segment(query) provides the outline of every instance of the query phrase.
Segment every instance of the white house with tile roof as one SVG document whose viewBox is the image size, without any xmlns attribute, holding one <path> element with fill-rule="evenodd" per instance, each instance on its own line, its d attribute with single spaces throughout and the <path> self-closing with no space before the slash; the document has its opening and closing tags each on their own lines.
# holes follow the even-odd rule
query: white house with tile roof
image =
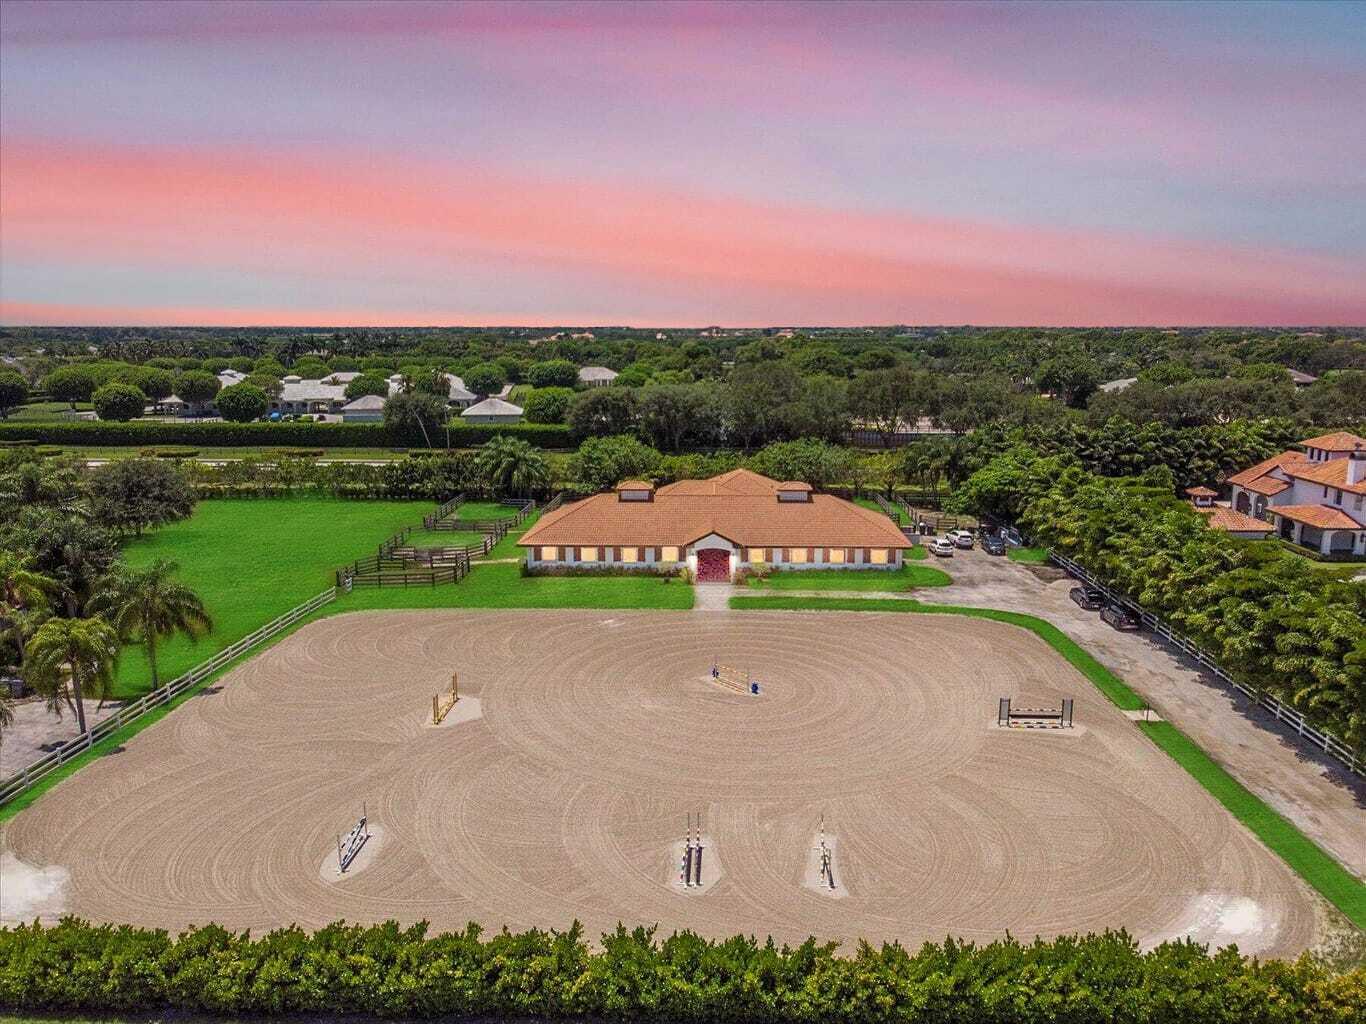
<svg viewBox="0 0 1366 1024">
<path fill-rule="evenodd" d="M 1348 432 L 1336 432 L 1300 441 L 1303 451 L 1285 451 L 1230 477 L 1232 510 L 1271 523 L 1277 536 L 1326 554 L 1366 556 L 1366 439 Z"/>
</svg>

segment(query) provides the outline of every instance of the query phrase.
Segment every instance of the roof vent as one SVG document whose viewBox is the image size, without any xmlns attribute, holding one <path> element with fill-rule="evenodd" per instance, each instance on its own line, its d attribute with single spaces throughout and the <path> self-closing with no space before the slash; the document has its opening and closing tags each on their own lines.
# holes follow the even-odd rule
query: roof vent
<svg viewBox="0 0 1366 1024">
<path fill-rule="evenodd" d="M 619 483 L 616 488 L 618 500 L 622 502 L 648 502 L 653 500 L 654 492 L 654 485 L 650 482 L 639 480 L 627 480 Z"/>
<path fill-rule="evenodd" d="M 778 484 L 776 488 L 777 497 L 779 502 L 810 502 L 813 489 L 810 485 L 801 481 L 785 481 Z"/>
</svg>

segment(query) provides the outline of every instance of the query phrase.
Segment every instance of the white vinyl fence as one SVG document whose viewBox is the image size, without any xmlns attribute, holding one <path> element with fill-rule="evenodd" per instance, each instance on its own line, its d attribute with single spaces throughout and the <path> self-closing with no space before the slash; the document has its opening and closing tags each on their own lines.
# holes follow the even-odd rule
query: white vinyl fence
<svg viewBox="0 0 1366 1024">
<path fill-rule="evenodd" d="M 1142 624 L 1196 661 L 1211 673 L 1271 712 L 1277 720 L 1290 726 L 1299 735 L 1307 739 L 1358 775 L 1366 776 L 1366 764 L 1342 741 L 1309 723 L 1301 713 L 1269 694 L 1246 685 L 1224 670 L 1215 659 L 1202 648 L 1132 601 L 1106 586 L 1076 562 L 1050 550 L 1049 558 L 1074 577 L 1103 592 L 1109 600 L 1131 610 L 1140 617 Z"/>
<path fill-rule="evenodd" d="M 69 741 L 0 783 L 0 807 L 16 798 L 67 762 L 89 749 L 102 739 L 154 709 L 166 705 L 254 647 L 273 637 L 334 600 L 337 593 L 333 586 L 242 638 L 189 671 L 138 699 L 125 704 L 116 712 L 92 727 L 85 733 Z"/>
</svg>

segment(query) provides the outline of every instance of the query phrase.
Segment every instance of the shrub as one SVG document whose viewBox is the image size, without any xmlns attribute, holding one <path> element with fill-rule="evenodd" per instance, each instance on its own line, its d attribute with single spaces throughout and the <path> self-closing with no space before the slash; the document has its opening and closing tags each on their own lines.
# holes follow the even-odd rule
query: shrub
<svg viewBox="0 0 1366 1024">
<path fill-rule="evenodd" d="M 27 383 L 24 377 L 15 371 L 0 372 L 0 419 L 6 418 L 11 409 L 24 404 L 27 400 L 29 392 Z"/>
<path fill-rule="evenodd" d="M 243 423 L 258 419 L 266 413 L 270 406 L 270 399 L 266 392 L 260 388 L 245 381 L 222 389 L 217 395 L 215 403 L 220 414 L 224 419 L 232 422 Z"/>
<path fill-rule="evenodd" d="M 564 387 L 548 387 L 533 390 L 523 403 L 526 420 L 532 423 L 555 424 L 564 423 L 570 405 L 573 400 L 575 393 L 572 389 Z"/>
<path fill-rule="evenodd" d="M 179 398 L 192 405 L 205 403 L 212 400 L 223 386 L 216 376 L 201 370 L 189 370 L 176 375 L 176 393 Z"/>
<path fill-rule="evenodd" d="M 1366 968 L 1337 972 L 1315 959 L 1259 962 L 1231 950 L 1212 952 L 1192 942 L 1167 943 L 1145 953 L 1124 932 L 1021 942 L 1008 938 L 980 946 L 950 939 L 909 951 L 898 945 L 864 946 L 840 957 L 834 944 L 779 945 L 747 936 L 711 941 L 685 931 L 660 940 L 653 929 L 619 927 L 591 950 L 578 923 L 562 931 L 497 932 L 485 938 L 477 924 L 455 933 L 429 934 L 425 923 L 405 928 L 392 921 L 368 926 L 337 923 L 310 934 L 294 926 L 255 936 L 207 924 L 172 938 L 164 931 L 64 920 L 52 927 L 37 923 L 0 931 L 0 1006 L 25 1013 L 141 1014 L 173 1012 L 224 1016 L 368 1016 L 418 1018 L 665 1021 L 866 1024 L 955 1021 L 960 1024 L 1178 1021 L 1187 1024 L 1339 1024 L 1361 1017 Z"/>
<path fill-rule="evenodd" d="M 92 401 L 100 420 L 122 422 L 134 419 L 142 415 L 147 399 L 141 390 L 129 384 L 112 383 L 102 386 L 93 392 Z"/>
<path fill-rule="evenodd" d="M 389 394 L 389 383 L 385 376 L 377 372 L 366 372 L 347 383 L 344 394 L 348 401 L 353 401 L 362 397 L 371 395 L 387 398 Z"/>
<path fill-rule="evenodd" d="M 89 483 L 91 502 L 95 518 L 102 525 L 114 530 L 141 534 L 144 529 L 187 518 L 193 511 L 195 496 L 188 479 L 181 469 L 165 462 L 141 459 L 122 459 L 109 462 L 92 470 Z"/>
<path fill-rule="evenodd" d="M 525 376 L 526 382 L 537 388 L 562 387 L 573 388 L 578 382 L 578 371 L 576 366 L 568 360 L 559 359 L 533 363 L 528 367 Z"/>
<path fill-rule="evenodd" d="M 391 435 L 381 423 L 314 423 L 264 422 L 241 424 L 222 422 L 140 422 L 124 423 L 65 421 L 0 422 L 0 441 L 112 446 L 190 445 L 203 448 L 226 447 L 291 446 L 316 447 L 427 448 L 419 433 L 417 440 Z M 565 449 L 573 446 L 569 429 L 559 424 L 468 424 L 455 420 L 431 439 L 435 445 L 444 446 L 447 429 L 453 448 L 477 446 L 498 435 L 519 437 L 538 447 Z"/>
<path fill-rule="evenodd" d="M 506 382 L 506 374 L 503 368 L 495 363 L 483 363 L 473 367 L 462 375 L 466 388 L 475 394 L 484 395 L 496 394 Z"/>
<path fill-rule="evenodd" d="M 570 460 L 569 472 L 573 479 L 598 491 L 612 487 L 625 478 L 652 478 L 661 460 L 660 452 L 627 435 L 586 439 Z"/>
<path fill-rule="evenodd" d="M 53 400 L 67 402 L 71 404 L 90 401 L 93 393 L 100 383 L 89 364 L 74 364 L 56 368 L 43 379 L 43 387 Z"/>
</svg>

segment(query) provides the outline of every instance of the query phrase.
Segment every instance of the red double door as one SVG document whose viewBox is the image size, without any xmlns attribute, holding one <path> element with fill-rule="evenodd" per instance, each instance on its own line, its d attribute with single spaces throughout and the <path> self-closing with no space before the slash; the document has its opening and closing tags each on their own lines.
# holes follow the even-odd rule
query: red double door
<svg viewBox="0 0 1366 1024">
<path fill-rule="evenodd" d="M 697 552 L 697 571 L 696 578 L 698 583 L 727 583 L 730 579 L 730 552 L 720 549 L 702 549 Z"/>
</svg>

